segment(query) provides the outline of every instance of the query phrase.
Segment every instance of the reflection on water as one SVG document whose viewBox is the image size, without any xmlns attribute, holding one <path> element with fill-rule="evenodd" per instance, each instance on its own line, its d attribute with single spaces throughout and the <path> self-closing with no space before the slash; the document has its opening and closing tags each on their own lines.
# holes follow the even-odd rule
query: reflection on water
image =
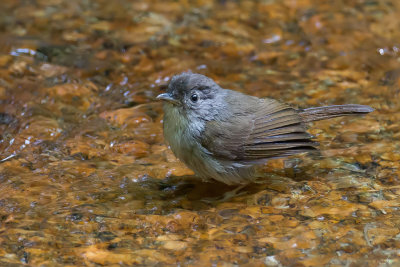
<svg viewBox="0 0 400 267">
<path fill-rule="evenodd" d="M 0 11 L 0 242 L 0 261 L 2 265 L 26 264 L 35 265 L 171 265 L 208 266 L 212 265 L 301 266 L 342 265 L 399 266 L 400 224 L 399 201 L 400 189 L 400 103 L 400 51 L 400 4 L 396 1 L 351 1 L 334 3 L 308 0 L 292 1 L 159 1 L 79 1 L 73 0 L 29 1 L 5 0 Z M 178 161 L 164 144 L 162 133 L 162 109 L 153 97 L 163 91 L 172 75 L 189 69 L 213 77 L 221 86 L 261 97 L 272 97 L 300 107 L 350 103 L 367 104 L 377 110 L 366 117 L 348 117 L 314 123 L 309 130 L 321 144 L 321 153 L 269 161 L 263 168 L 268 179 L 249 185 L 235 193 L 235 188 L 215 182 L 205 183 L 196 179 L 188 169 Z"/>
</svg>

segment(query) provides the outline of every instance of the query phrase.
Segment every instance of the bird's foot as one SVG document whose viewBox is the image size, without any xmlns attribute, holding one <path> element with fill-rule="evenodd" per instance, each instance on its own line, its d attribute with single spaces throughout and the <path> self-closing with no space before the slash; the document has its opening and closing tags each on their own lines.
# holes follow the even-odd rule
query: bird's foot
<svg viewBox="0 0 400 267">
<path fill-rule="evenodd" d="M 203 198 L 202 201 L 208 203 L 208 204 L 215 203 L 220 203 L 225 202 L 231 199 L 231 198 L 240 196 L 245 194 L 247 192 L 240 192 L 240 193 L 238 192 L 247 186 L 245 183 L 245 185 L 241 185 L 232 190 L 225 192 L 223 196 L 222 197 L 208 198 Z"/>
</svg>

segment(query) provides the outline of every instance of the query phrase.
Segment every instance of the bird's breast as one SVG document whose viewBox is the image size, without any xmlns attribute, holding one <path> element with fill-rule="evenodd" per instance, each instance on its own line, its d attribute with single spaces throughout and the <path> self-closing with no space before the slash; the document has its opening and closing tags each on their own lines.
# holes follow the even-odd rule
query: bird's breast
<svg viewBox="0 0 400 267">
<path fill-rule="evenodd" d="M 164 136 L 170 146 L 171 149 L 176 156 L 185 163 L 188 164 L 189 159 L 195 155 L 198 148 L 199 143 L 197 139 L 201 133 L 202 129 L 201 125 L 198 123 L 192 122 L 187 118 L 185 114 L 181 114 L 181 111 L 177 108 L 167 108 L 163 111 L 165 112 L 164 119 Z"/>
</svg>

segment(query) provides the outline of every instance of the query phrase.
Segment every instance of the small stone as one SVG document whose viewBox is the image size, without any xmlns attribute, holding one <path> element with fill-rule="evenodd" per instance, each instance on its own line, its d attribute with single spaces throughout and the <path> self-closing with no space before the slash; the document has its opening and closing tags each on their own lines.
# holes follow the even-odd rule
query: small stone
<svg viewBox="0 0 400 267">
<path fill-rule="evenodd" d="M 187 243 L 182 241 L 171 241 L 173 240 L 169 241 L 164 242 L 164 243 L 163 247 L 170 250 L 182 250 L 187 248 Z"/>
<path fill-rule="evenodd" d="M 264 263 L 268 266 L 279 266 L 280 264 L 280 262 L 274 257 L 276 256 L 267 256 L 265 259 Z"/>
</svg>

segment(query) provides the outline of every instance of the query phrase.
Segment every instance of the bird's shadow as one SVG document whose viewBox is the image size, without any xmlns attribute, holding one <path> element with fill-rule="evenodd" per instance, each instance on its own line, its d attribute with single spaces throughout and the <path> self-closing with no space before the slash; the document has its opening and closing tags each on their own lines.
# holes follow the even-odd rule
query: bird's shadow
<svg viewBox="0 0 400 267">
<path fill-rule="evenodd" d="M 257 181 L 244 186 L 238 185 L 229 185 L 216 181 L 212 180 L 205 182 L 195 176 L 173 176 L 162 180 L 149 177 L 146 177 L 137 182 L 131 192 L 135 193 L 135 199 L 148 199 L 162 201 L 164 204 L 163 210 L 168 209 L 167 206 L 171 208 L 185 208 L 197 210 L 205 209 L 223 202 L 241 202 L 245 198 L 250 197 L 263 191 L 274 192 L 286 192 L 288 193 L 302 181 L 309 180 L 309 176 L 298 171 L 288 175 L 277 172 L 268 173 L 262 178 Z"/>
<path fill-rule="evenodd" d="M 205 182 L 195 176 L 173 176 L 163 179 L 158 179 L 146 176 L 125 187 L 126 193 L 131 194 L 134 200 L 144 200 L 146 203 L 155 202 L 159 203 L 162 211 L 167 213 L 176 209 L 197 210 L 209 209 L 222 203 L 234 202 L 241 203 L 268 204 L 268 200 L 279 193 L 290 194 L 294 191 L 309 189 L 307 182 L 327 176 L 332 169 L 319 166 L 325 157 L 315 156 L 312 158 L 290 158 L 278 167 L 268 167 L 263 170 L 262 177 L 251 183 L 244 186 L 236 185 L 229 185 L 216 181 L 212 180 Z M 152 205 L 147 205 L 147 209 Z"/>
<path fill-rule="evenodd" d="M 159 213 L 170 212 L 176 209 L 197 210 L 208 209 L 222 203 L 232 202 L 243 203 L 248 203 L 252 201 L 256 203 L 264 203 L 267 198 L 264 195 L 274 196 L 277 192 L 288 193 L 303 186 L 305 181 L 312 179 L 315 167 L 311 161 L 304 161 L 297 159 L 291 159 L 288 164 L 285 163 L 283 167 L 276 168 L 274 167 L 263 170 L 262 177 L 255 181 L 244 186 L 236 185 L 229 185 L 213 180 L 205 182 L 193 175 L 185 176 L 173 176 L 163 179 L 159 179 L 148 176 L 144 176 L 137 179 L 128 179 L 120 186 L 114 190 L 113 195 L 118 196 L 123 195 L 134 201 L 144 202 L 144 208 L 136 213 Z"/>
</svg>

